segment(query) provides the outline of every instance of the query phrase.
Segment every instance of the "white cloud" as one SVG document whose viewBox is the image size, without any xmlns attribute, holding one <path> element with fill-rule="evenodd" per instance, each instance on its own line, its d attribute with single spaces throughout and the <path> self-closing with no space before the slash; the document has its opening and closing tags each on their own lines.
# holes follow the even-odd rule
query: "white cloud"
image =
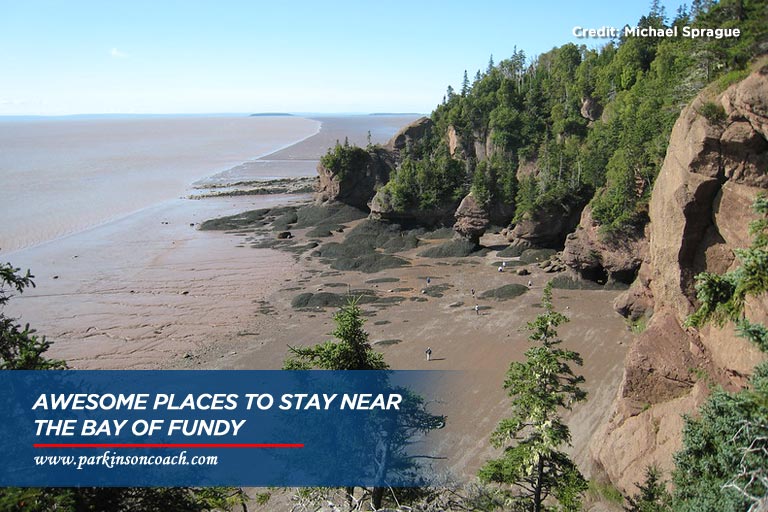
<svg viewBox="0 0 768 512">
<path fill-rule="evenodd" d="M 116 48 L 113 47 L 110 52 L 111 57 L 116 58 L 128 58 L 129 56 L 128 54 L 121 51 Z"/>
</svg>

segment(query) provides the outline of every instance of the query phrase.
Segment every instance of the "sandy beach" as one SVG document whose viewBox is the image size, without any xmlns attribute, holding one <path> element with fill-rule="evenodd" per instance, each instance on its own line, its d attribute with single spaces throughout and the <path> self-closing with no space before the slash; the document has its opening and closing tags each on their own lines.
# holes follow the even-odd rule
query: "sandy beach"
<svg viewBox="0 0 768 512">
<path fill-rule="evenodd" d="M 463 258 L 424 258 L 418 253 L 445 240 L 423 238 L 418 248 L 397 252 L 409 265 L 370 274 L 357 271 L 336 271 L 312 255 L 311 247 L 299 252 L 251 247 L 249 232 L 199 231 L 204 220 L 250 210 L 309 200 L 309 196 L 272 195 L 210 198 L 196 201 L 179 198 L 159 203 L 119 220 L 10 254 L 9 258 L 15 266 L 33 269 L 38 287 L 13 300 L 7 311 L 29 323 L 54 342 L 49 356 L 65 359 L 72 368 L 127 369 L 191 368 L 198 369 L 280 369 L 289 345 L 312 344 L 328 340 L 335 308 L 296 309 L 292 303 L 299 293 L 367 291 L 382 300 L 364 306 L 371 340 L 393 369 L 462 369 L 462 380 L 446 385 L 446 399 L 439 412 L 448 415 L 444 441 L 452 454 L 449 467 L 460 478 L 470 478 L 485 459 L 494 454 L 487 439 L 509 404 L 501 385 L 510 361 L 521 359 L 528 344 L 525 326 L 540 310 L 541 291 L 550 275 L 530 263 L 530 277 L 497 271 L 497 250 L 503 242 L 501 235 L 487 234 L 481 243 L 493 249 L 482 255 Z M 617 291 L 555 290 L 555 306 L 572 320 L 559 331 L 567 346 L 582 353 L 590 400 L 570 414 L 574 445 L 583 449 L 573 455 L 587 473 L 587 442 L 608 413 L 620 377 L 624 355 L 631 334 L 610 305 Z M 290 162 L 297 175 L 312 171 L 319 155 L 348 129 L 365 125 L 357 118 L 337 123 L 323 122 L 330 129 L 263 158 L 273 162 Z M 471 288 L 478 294 L 511 283 L 526 285 L 530 279 L 532 286 L 524 295 L 506 300 L 478 299 L 479 313 L 475 312 Z M 308 229 L 291 230 L 297 247 L 318 239 L 307 235 Z M 345 231 L 314 243 L 339 242 L 360 221 L 346 223 Z M 350 139 L 364 144 L 367 133 L 359 128 Z M 439 294 L 424 294 L 427 276 Z M 425 361 L 424 350 L 432 347 L 433 361 Z M 244 172 L 240 170 L 221 177 L 224 181 Z"/>
</svg>

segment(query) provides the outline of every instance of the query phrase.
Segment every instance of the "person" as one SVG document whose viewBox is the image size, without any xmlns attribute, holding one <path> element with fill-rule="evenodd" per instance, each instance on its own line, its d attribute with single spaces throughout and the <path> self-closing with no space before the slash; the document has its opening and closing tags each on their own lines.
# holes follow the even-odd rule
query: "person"
<svg viewBox="0 0 768 512">
<path fill-rule="evenodd" d="M 503 272 L 503 267 L 501 266 L 498 267 L 498 272 Z"/>
<path fill-rule="evenodd" d="M 432 349 L 429 347 L 428 347 L 425 352 L 426 356 L 426 360 L 429 361 L 431 360 Z"/>
<path fill-rule="evenodd" d="M 530 279 L 528 282 L 528 286 L 529 288 L 532 287 L 532 282 Z"/>
<path fill-rule="evenodd" d="M 503 263 L 502 261 L 502 265 L 505 269 L 507 265 L 506 261 L 505 260 Z"/>
<path fill-rule="evenodd" d="M 477 315 L 479 315 L 479 305 L 476 304 L 474 308 L 476 312 Z"/>
<path fill-rule="evenodd" d="M 475 296 L 475 290 L 473 287 L 471 290 L 471 294 L 474 299 Z"/>
</svg>

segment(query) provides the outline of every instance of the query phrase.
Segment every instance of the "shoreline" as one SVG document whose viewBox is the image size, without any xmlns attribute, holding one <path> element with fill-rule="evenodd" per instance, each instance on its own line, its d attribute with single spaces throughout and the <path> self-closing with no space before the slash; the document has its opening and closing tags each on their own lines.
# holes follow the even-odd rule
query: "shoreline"
<svg viewBox="0 0 768 512">
<path fill-rule="evenodd" d="M 272 155 L 303 142 L 319 134 L 322 129 L 323 121 L 302 117 L 291 117 L 291 121 L 311 122 L 316 125 L 312 133 L 271 147 L 264 151 L 233 164 L 227 164 L 222 167 L 210 168 L 185 174 L 184 184 L 176 187 L 177 191 L 172 196 L 170 192 L 165 194 L 165 197 L 148 204 L 127 211 L 112 213 L 105 212 L 106 216 L 96 222 L 89 222 L 70 228 L 66 228 L 61 232 L 50 238 L 28 242 L 9 250 L 0 247 L 0 258 L 14 256 L 23 250 L 31 249 L 50 242 L 55 242 L 68 237 L 115 222 L 153 207 L 185 196 L 192 188 L 195 183 L 248 162 L 258 161 Z M 171 116 L 166 118 L 161 117 L 157 119 L 174 121 L 182 118 Z M 189 119 L 206 119 L 207 116 L 196 116 Z M 243 120 L 239 117 L 231 116 L 225 119 Z M 220 119 L 215 116 L 208 116 L 209 119 Z M 143 121 L 131 118 L 127 121 Z M 81 119 L 75 119 L 70 122 L 77 122 Z M 112 121 L 110 118 L 103 121 Z"/>
</svg>

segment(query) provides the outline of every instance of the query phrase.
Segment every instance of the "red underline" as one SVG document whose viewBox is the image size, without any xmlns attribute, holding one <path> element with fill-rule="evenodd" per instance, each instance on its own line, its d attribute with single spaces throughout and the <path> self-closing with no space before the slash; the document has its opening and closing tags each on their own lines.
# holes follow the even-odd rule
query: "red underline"
<svg viewBox="0 0 768 512">
<path fill-rule="evenodd" d="M 33 444 L 33 448 L 228 448 L 226 449 L 236 448 L 304 448 L 304 444 L 300 443 L 271 443 L 262 444 L 246 443 L 242 444 L 228 443 L 124 443 L 114 443 L 86 444 L 67 443 L 57 444 L 43 443 L 41 444 Z"/>
</svg>

